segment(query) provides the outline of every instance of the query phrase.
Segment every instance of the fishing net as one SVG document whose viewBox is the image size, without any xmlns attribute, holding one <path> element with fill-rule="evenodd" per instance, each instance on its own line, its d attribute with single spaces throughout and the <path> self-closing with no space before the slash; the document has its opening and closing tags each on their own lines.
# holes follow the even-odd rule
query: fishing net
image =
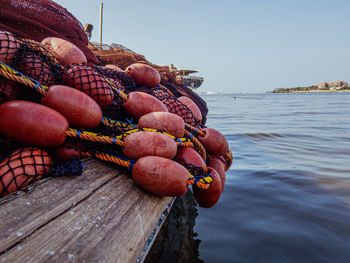
<svg viewBox="0 0 350 263">
<path fill-rule="evenodd" d="M 105 78 L 113 86 L 112 90 L 114 95 L 113 103 L 108 106 L 103 108 L 103 115 L 108 118 L 116 120 L 126 121 L 127 115 L 122 106 L 125 101 L 125 99 L 119 95 L 121 91 L 122 92 L 129 93 L 129 90 L 135 88 L 135 83 L 132 77 L 124 72 L 119 72 L 107 69 L 103 67 L 99 66 L 95 66 L 94 70 L 99 74 Z"/>
<path fill-rule="evenodd" d="M 196 120 L 195 119 L 191 110 L 185 105 L 176 98 L 172 93 L 172 92 L 162 85 L 153 88 L 139 87 L 130 88 L 125 92 L 136 91 L 144 92 L 153 96 L 160 100 L 166 107 L 170 113 L 176 114 L 182 118 L 183 118 L 184 122 L 193 126 L 198 126 L 200 123 Z"/>
<path fill-rule="evenodd" d="M 46 95 L 49 86 L 55 84 L 64 84 L 82 91 L 88 95 L 98 103 L 102 109 L 103 115 L 101 124 L 93 129 L 69 129 L 66 133 L 66 140 L 63 146 L 79 150 L 83 156 L 92 156 L 102 160 L 112 162 L 131 170 L 136 160 L 127 159 L 123 154 L 124 140 L 128 134 L 143 131 L 165 132 L 159 130 L 138 128 L 124 111 L 123 105 L 128 99 L 127 94 L 134 91 L 140 91 L 145 92 L 157 98 L 167 107 L 168 111 L 182 117 L 185 123 L 193 128 L 186 130 L 184 138 L 176 138 L 172 136 L 178 147 L 193 147 L 206 160 L 206 151 L 197 138 L 199 134 L 197 130 L 204 124 L 207 111 L 205 102 L 197 95 L 183 86 L 174 84 L 175 77 L 165 69 L 147 62 L 143 56 L 126 52 L 121 59 L 123 63 L 119 64 L 123 69 L 134 62 L 143 62 L 156 68 L 164 78 L 160 86 L 153 88 L 148 88 L 137 86 L 132 77 L 125 73 L 107 69 L 101 66 L 72 65 L 65 67 L 58 62 L 56 58 L 39 43 L 44 37 L 51 36 L 59 37 L 70 41 L 81 49 L 89 59 L 88 51 L 71 39 L 83 32 L 80 23 L 65 10 L 48 0 L 32 0 L 18 1 L 14 0 L 0 2 L 0 22 L 0 28 L 11 31 L 9 32 L 0 29 L 0 74 L 0 103 L 15 99 L 21 99 L 40 103 L 42 97 Z M 1 147 L 0 154 L 0 187 L 0 197 L 22 188 L 44 176 L 79 175 L 82 171 L 82 166 L 79 160 L 74 158 L 59 167 L 45 150 L 36 148 L 28 148 L 17 150 L 19 145 L 5 138 L 0 138 Z M 67 21 L 59 22 L 52 27 L 52 21 L 46 15 L 34 25 L 29 23 L 34 29 L 25 26 L 21 27 L 13 21 L 24 21 L 23 15 L 31 12 L 35 13 L 28 21 L 40 14 L 48 8 L 49 12 L 59 10 L 58 16 L 67 17 Z M 201 168 L 189 165 L 183 164 L 192 175 L 187 184 L 195 184 L 206 188 L 210 183 L 210 176 Z M 190 109 L 176 98 L 186 96 L 192 99 L 201 110 L 204 121 L 200 123 L 196 121 Z M 101 52 L 100 63 L 111 62 L 108 55 Z M 4 13 L 12 18 L 2 27 Z M 47 27 L 37 31 L 35 26 L 40 26 L 43 21 L 47 23 Z M 46 35 L 53 28 L 62 33 Z M 13 6 L 17 14 L 12 19 L 13 10 L 9 11 L 8 6 Z M 90 57 L 90 62 L 98 63 L 96 56 Z M 66 26 L 61 28 L 61 24 L 74 23 L 73 27 Z M 23 34 L 23 28 L 27 29 L 31 35 Z M 230 154 L 224 161 L 230 163 Z M 31 9 L 40 6 L 38 10 Z M 84 43 L 85 32 L 84 37 L 80 38 Z"/>
<path fill-rule="evenodd" d="M 40 42 L 47 37 L 56 37 L 64 39 L 72 43 L 81 49 L 91 64 L 95 64 L 99 62 L 88 46 L 88 39 L 81 23 L 69 12 L 66 9 L 50 0 L 2 0 L 0 3 L 0 27 L 20 37 L 32 39 Z"/>
<path fill-rule="evenodd" d="M 2 30 L 0 30 L 0 60 L 7 64 L 11 65 L 15 56 L 15 55 L 18 50 L 20 46 L 20 44 L 17 40 L 17 39 L 12 33 Z"/>
<path fill-rule="evenodd" d="M 12 152 L 7 157 L 0 159 L 0 197 L 2 197 L 22 189 L 31 183 L 37 181 L 46 176 L 56 177 L 61 176 L 78 176 L 82 174 L 83 168 L 82 162 L 78 158 L 74 158 L 58 166 L 48 153 L 44 150 L 37 148 L 27 147 L 29 148 L 22 148 Z"/>
<path fill-rule="evenodd" d="M 185 123 L 194 126 L 198 126 L 199 124 L 199 122 L 195 120 L 191 111 L 188 107 L 179 101 L 175 98 L 173 97 L 169 97 L 171 98 L 166 98 L 162 100 L 162 102 L 167 108 L 170 113 L 173 113 L 179 116 L 183 119 Z"/>
<path fill-rule="evenodd" d="M 28 77 L 33 79 L 37 81 L 42 85 L 51 86 L 49 85 L 57 84 L 61 82 L 61 77 L 63 70 L 63 66 L 59 64 L 56 58 L 48 51 L 44 48 L 39 43 L 31 41 L 30 44 L 28 41 L 20 40 L 21 44 L 20 48 L 17 52 L 13 62 L 12 67 Z"/>
<path fill-rule="evenodd" d="M 4 158 L 0 164 L 0 196 L 5 196 L 11 193 L 18 191 L 32 182 L 40 179 L 43 175 L 49 171 L 52 165 L 51 158 L 46 151 L 41 150 L 37 148 L 27 148 L 23 149 L 19 149 L 11 154 L 6 158 Z"/>
<path fill-rule="evenodd" d="M 162 80 L 161 83 L 163 85 L 169 90 L 170 90 L 172 94 L 176 97 L 186 96 L 192 100 L 198 107 L 201 112 L 202 116 L 202 120 L 201 125 L 205 125 L 207 118 L 208 110 L 206 102 L 196 93 L 192 91 L 192 90 L 181 84 L 179 84 L 174 81 L 166 81 Z"/>
<path fill-rule="evenodd" d="M 106 78 L 117 80 L 122 87 L 127 90 L 131 88 L 136 86 L 135 82 L 134 82 L 133 78 L 124 72 L 119 72 L 112 70 L 110 70 L 100 66 L 95 66 L 95 70 Z"/>
<path fill-rule="evenodd" d="M 82 91 L 88 95 L 97 102 L 100 106 L 102 108 L 112 105 L 114 100 L 114 93 L 106 79 L 97 72 L 92 68 L 88 66 L 80 65 L 71 65 L 67 68 L 67 72 L 63 76 L 63 82 L 67 85 Z"/>
</svg>

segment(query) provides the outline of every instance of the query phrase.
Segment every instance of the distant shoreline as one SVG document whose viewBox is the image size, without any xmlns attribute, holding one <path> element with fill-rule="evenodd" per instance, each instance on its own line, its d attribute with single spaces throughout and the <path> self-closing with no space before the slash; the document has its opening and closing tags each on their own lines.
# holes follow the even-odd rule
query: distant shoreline
<svg viewBox="0 0 350 263">
<path fill-rule="evenodd" d="M 349 93 L 350 91 L 350 90 L 310 90 L 306 91 L 281 91 L 275 92 L 277 91 L 271 91 L 267 93 Z"/>
</svg>

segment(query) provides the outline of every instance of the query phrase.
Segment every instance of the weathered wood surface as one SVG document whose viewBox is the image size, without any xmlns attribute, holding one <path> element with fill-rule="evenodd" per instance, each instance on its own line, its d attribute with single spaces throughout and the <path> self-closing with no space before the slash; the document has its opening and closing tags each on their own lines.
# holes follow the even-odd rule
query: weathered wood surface
<svg viewBox="0 0 350 263">
<path fill-rule="evenodd" d="M 32 185 L 26 193 L 22 192 L 0 199 L 0 262 L 131 262 L 142 261 L 147 253 L 147 248 L 156 234 L 175 198 L 159 197 L 147 193 L 139 188 L 128 175 L 119 170 L 116 166 L 89 159 L 85 165 L 84 174 L 80 177 L 47 178 Z"/>
</svg>

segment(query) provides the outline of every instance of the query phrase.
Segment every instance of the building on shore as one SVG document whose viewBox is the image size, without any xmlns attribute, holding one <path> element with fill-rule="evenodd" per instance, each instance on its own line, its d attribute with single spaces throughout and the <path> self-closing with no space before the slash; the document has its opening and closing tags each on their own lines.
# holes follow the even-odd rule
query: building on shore
<svg viewBox="0 0 350 263">
<path fill-rule="evenodd" d="M 338 81 L 327 82 L 323 82 L 316 84 L 317 89 L 338 89 L 349 86 L 347 85 L 349 84 L 345 81 L 338 80 Z"/>
</svg>

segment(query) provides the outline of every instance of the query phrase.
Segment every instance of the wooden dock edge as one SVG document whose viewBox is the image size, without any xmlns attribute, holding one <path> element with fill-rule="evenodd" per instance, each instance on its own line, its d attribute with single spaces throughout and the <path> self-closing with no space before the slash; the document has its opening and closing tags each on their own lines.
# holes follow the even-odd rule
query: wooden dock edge
<svg viewBox="0 0 350 263">
<path fill-rule="evenodd" d="M 84 174 L 79 177 L 69 177 L 47 178 L 33 184 L 24 190 L 0 199 L 0 262 L 143 262 L 147 255 L 176 198 L 155 196 L 140 189 L 126 172 L 113 165 L 92 159 L 88 159 L 84 165 Z"/>
</svg>

